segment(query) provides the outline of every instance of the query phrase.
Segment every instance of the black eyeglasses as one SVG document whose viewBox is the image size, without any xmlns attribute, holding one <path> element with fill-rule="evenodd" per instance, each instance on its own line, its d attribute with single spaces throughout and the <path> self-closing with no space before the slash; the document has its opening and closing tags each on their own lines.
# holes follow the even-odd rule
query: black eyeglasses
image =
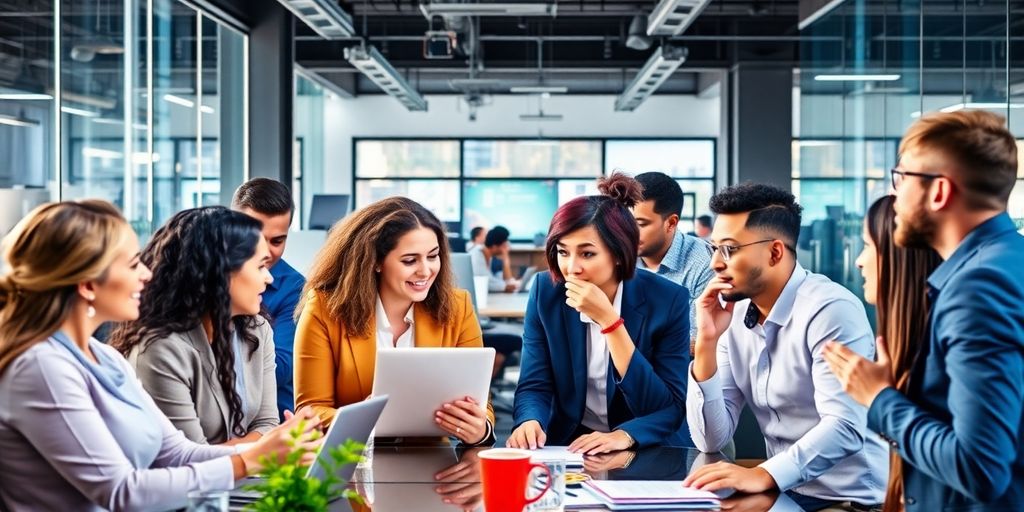
<svg viewBox="0 0 1024 512">
<path fill-rule="evenodd" d="M 925 179 L 932 179 L 939 178 L 944 176 L 940 174 L 914 172 L 901 170 L 899 167 L 895 167 L 890 170 L 892 186 L 894 190 L 898 189 L 900 184 L 906 176 L 910 176 L 919 177 Z"/>
<path fill-rule="evenodd" d="M 722 257 L 724 262 L 729 262 L 733 254 L 743 248 L 752 245 L 775 241 L 775 239 L 764 239 L 761 240 L 739 245 L 722 245 L 708 244 L 708 248 L 712 255 L 717 251 Z"/>
</svg>

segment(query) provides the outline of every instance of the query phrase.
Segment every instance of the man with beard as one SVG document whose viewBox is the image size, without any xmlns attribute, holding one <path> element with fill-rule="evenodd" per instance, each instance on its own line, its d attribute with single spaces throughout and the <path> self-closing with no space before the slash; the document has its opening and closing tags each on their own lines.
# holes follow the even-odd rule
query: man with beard
<svg viewBox="0 0 1024 512">
<path fill-rule="evenodd" d="M 716 452 L 732 437 L 743 405 L 749 405 L 765 437 L 768 460 L 753 469 L 722 462 L 699 468 L 683 484 L 711 491 L 726 488 L 753 493 L 779 488 L 806 510 L 815 511 L 830 507 L 870 508 L 882 502 L 888 474 L 887 446 L 866 429 L 866 409 L 849 398 L 821 355 L 824 345 L 832 339 L 871 359 L 874 351 L 871 329 L 861 302 L 849 291 L 825 277 L 803 269 L 795 258 L 802 211 L 790 192 L 771 186 L 748 183 L 724 189 L 710 200 L 710 209 L 717 215 L 712 234 L 713 250 L 711 265 L 716 275 L 696 303 L 698 331 L 687 393 L 687 418 L 695 445 L 703 451 Z"/>
<path fill-rule="evenodd" d="M 688 289 L 690 296 L 689 312 L 691 331 L 691 339 L 696 336 L 695 300 L 714 276 L 709 264 L 710 260 L 707 242 L 683 233 L 678 227 L 679 217 L 684 204 L 684 195 L 678 183 L 667 175 L 659 172 L 648 172 L 637 175 L 635 179 L 643 188 L 643 200 L 635 205 L 632 212 L 639 228 L 640 236 L 637 267 L 651 271 Z"/>
<path fill-rule="evenodd" d="M 879 361 L 875 363 L 830 344 L 825 355 L 852 398 L 869 407 L 867 424 L 889 442 L 903 460 L 903 501 L 907 511 L 960 510 L 983 511 L 1024 510 L 1024 266 L 1024 240 L 1005 209 L 1018 173 L 1016 141 L 999 115 L 981 111 L 965 111 L 924 116 L 909 129 L 901 143 L 899 165 L 891 171 L 895 196 L 895 243 L 907 247 L 931 247 L 945 260 L 928 278 L 930 310 L 929 332 L 922 335 L 906 395 L 895 388 L 884 341 L 879 339 Z"/>
</svg>

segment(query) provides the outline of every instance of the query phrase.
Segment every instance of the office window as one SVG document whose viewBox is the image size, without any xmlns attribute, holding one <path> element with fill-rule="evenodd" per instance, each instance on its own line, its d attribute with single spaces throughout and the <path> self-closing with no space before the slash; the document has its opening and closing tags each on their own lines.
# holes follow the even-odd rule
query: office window
<svg viewBox="0 0 1024 512">
<path fill-rule="evenodd" d="M 559 190 L 555 180 L 465 180 L 464 187 L 463 231 L 468 235 L 468 231 L 475 226 L 485 226 L 490 227 L 501 225 L 510 230 L 510 239 L 523 241 L 532 240 L 537 235 L 546 235 L 551 219 L 558 207 L 559 199 Z"/>
<path fill-rule="evenodd" d="M 459 178 L 459 142 L 455 140 L 358 140 L 355 149 L 357 155 L 355 173 L 357 178 Z"/>
<path fill-rule="evenodd" d="M 590 140 L 465 140 L 463 153 L 466 177 L 488 177 L 492 178 L 527 177 L 586 177 L 598 175 L 600 171 L 601 153 L 601 142 Z"/>
<path fill-rule="evenodd" d="M 889 169 L 895 165 L 898 139 L 802 139 L 792 141 L 792 190 L 803 207 L 803 225 L 810 225 L 813 221 L 828 218 L 828 206 L 834 207 L 833 212 L 855 213 L 861 216 L 870 204 L 889 191 Z"/>
<path fill-rule="evenodd" d="M 600 193 L 597 185 L 598 181 L 596 177 L 592 179 L 564 180 L 558 180 L 558 205 L 560 206 L 572 199 L 579 196 L 590 195 L 596 195 Z"/>
<path fill-rule="evenodd" d="M 656 171 L 678 178 L 714 178 L 715 172 L 714 142 L 710 140 L 609 140 L 606 145 L 605 156 L 605 172 L 621 171 L 633 175 L 645 172 Z"/>
<path fill-rule="evenodd" d="M 402 196 L 407 197 L 419 203 L 432 212 L 442 221 L 456 222 L 460 220 L 460 202 L 459 179 L 437 180 L 424 179 L 414 180 L 382 179 L 356 180 L 356 209 L 385 198 L 395 196 Z"/>
</svg>

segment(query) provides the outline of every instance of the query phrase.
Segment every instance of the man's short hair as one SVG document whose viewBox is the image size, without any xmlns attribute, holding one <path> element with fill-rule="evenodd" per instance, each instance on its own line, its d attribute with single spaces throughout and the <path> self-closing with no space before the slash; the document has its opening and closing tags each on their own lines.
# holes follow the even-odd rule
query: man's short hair
<svg viewBox="0 0 1024 512">
<path fill-rule="evenodd" d="M 709 208 L 715 215 L 749 213 L 745 226 L 749 229 L 756 229 L 769 232 L 784 242 L 791 251 L 795 251 L 800 231 L 802 207 L 796 203 L 794 195 L 788 191 L 771 185 L 748 182 L 725 188 L 710 199 Z"/>
<path fill-rule="evenodd" d="M 253 178 L 239 186 L 233 195 L 232 208 L 237 210 L 249 209 L 261 214 L 271 216 L 294 213 L 295 205 L 288 187 L 278 181 L 267 178 Z"/>
<path fill-rule="evenodd" d="M 509 230 L 504 227 L 499 225 L 489 230 L 486 236 L 484 245 L 489 248 L 498 246 L 508 241 L 510 236 Z"/>
<path fill-rule="evenodd" d="M 473 228 L 472 228 L 470 232 L 470 240 L 476 239 L 479 235 L 481 233 L 484 231 L 484 227 L 478 226 Z"/>
<path fill-rule="evenodd" d="M 900 155 L 909 150 L 921 150 L 939 153 L 951 161 L 950 169 L 928 169 L 924 172 L 948 175 L 962 190 L 966 205 L 972 209 L 1006 209 L 1010 194 L 1016 183 L 1017 173 L 1017 148 L 1015 138 L 1006 127 L 1004 118 L 994 113 L 977 110 L 964 110 L 955 112 L 924 115 L 909 128 L 902 140 L 899 149 Z"/>
<path fill-rule="evenodd" d="M 635 179 L 643 188 L 642 201 L 653 201 L 653 208 L 655 212 L 665 218 L 673 214 L 680 215 L 684 204 L 684 195 L 678 183 L 666 174 L 659 172 L 647 172 L 636 175 Z"/>
<path fill-rule="evenodd" d="M 697 224 L 704 227 L 708 228 L 712 228 L 713 218 L 709 215 L 701 215 L 696 218 Z"/>
</svg>

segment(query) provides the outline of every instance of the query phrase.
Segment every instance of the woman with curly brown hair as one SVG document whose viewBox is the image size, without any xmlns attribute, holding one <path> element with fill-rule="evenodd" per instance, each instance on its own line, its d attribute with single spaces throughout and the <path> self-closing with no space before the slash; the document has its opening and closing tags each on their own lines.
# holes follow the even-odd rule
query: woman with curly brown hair
<svg viewBox="0 0 1024 512">
<path fill-rule="evenodd" d="M 445 229 L 436 216 L 416 202 L 404 197 L 392 197 L 371 204 L 352 214 L 333 228 L 325 245 L 318 255 L 304 290 L 305 303 L 300 306 L 295 342 L 295 384 L 297 408 L 312 407 L 324 423 L 331 423 L 338 407 L 363 400 L 372 392 L 377 351 L 397 347 L 482 347 L 481 330 L 467 291 L 455 289 Z M 469 398 L 439 405 L 434 420 L 442 429 L 467 444 L 481 444 L 493 439 L 494 414 L 489 404 L 477 404 Z"/>
</svg>

